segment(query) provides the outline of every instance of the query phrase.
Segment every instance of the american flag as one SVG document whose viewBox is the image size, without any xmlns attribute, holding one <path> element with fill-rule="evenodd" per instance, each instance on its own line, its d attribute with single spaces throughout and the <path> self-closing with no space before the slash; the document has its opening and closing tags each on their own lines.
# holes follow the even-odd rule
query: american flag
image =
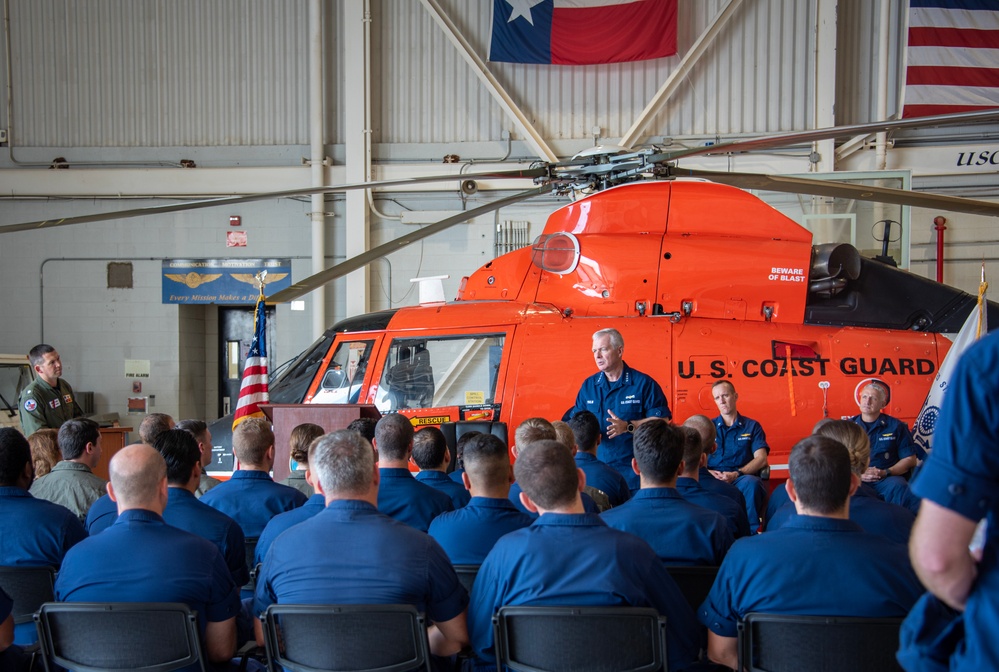
<svg viewBox="0 0 999 672">
<path fill-rule="evenodd" d="M 266 347 L 266 316 L 263 290 L 261 284 L 261 292 L 256 305 L 254 321 L 254 334 L 244 367 L 240 391 L 232 425 L 233 431 L 244 420 L 251 417 L 264 417 L 259 404 L 269 402 L 268 377 L 268 367 Z"/>
<path fill-rule="evenodd" d="M 910 0 L 906 79 L 904 98 L 903 117 L 914 117 L 982 110 L 999 106 L 999 0 Z"/>
</svg>

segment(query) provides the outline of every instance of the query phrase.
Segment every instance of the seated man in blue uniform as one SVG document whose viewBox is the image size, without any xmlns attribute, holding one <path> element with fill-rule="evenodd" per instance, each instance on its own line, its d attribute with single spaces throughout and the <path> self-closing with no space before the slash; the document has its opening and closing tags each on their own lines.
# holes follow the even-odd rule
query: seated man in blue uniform
<svg viewBox="0 0 999 672">
<path fill-rule="evenodd" d="M 632 431 L 646 419 L 656 417 L 671 419 L 671 414 L 667 400 L 660 386 L 651 376 L 632 368 L 623 360 L 624 342 L 622 335 L 616 329 L 608 328 L 593 333 L 592 352 L 598 372 L 583 381 L 574 406 L 563 419 L 568 420 L 581 410 L 588 410 L 604 423 L 598 455 L 601 460 L 619 472 L 628 482 L 630 488 L 634 490 L 640 487 L 638 476 L 631 470 L 632 448 Z"/>
<path fill-rule="evenodd" d="M 416 480 L 408 467 L 413 448 L 414 430 L 408 418 L 399 414 L 390 414 L 381 418 L 376 425 L 374 446 L 378 452 L 378 461 L 381 483 L 378 489 L 378 510 L 383 513 L 423 532 L 427 531 L 432 520 L 443 512 L 455 510 L 451 499 L 447 494 Z"/>
<path fill-rule="evenodd" d="M 529 418 L 521 422 L 514 434 L 515 444 L 510 448 L 514 458 L 519 459 L 520 455 L 534 443 L 544 440 L 558 441 L 557 431 L 553 424 L 544 418 Z M 515 482 L 510 487 L 508 499 L 513 503 L 516 508 L 534 519 L 539 515 L 525 506 L 521 497 L 522 489 L 519 483 Z M 580 484 L 581 498 L 585 512 L 600 513 L 600 509 L 594 498 L 585 491 L 590 487 L 585 484 L 585 475 Z M 563 443 L 570 454 L 574 454 L 575 446 L 568 447 Z"/>
<path fill-rule="evenodd" d="M 201 419 L 186 419 L 176 423 L 175 427 L 189 432 L 196 438 L 201 454 L 201 477 L 199 485 L 194 495 L 199 498 L 209 490 L 219 485 L 221 481 L 209 475 L 207 471 L 213 460 L 213 445 L 212 436 L 207 424 Z"/>
<path fill-rule="evenodd" d="M 963 634 L 949 651 L 906 650 L 906 632 L 937 631 L 940 626 L 925 622 L 928 611 L 914 609 L 904 624 L 902 634 L 903 647 L 897 656 L 907 670 L 925 669 L 917 665 L 931 652 L 944 668 L 963 671 L 999 669 L 999 553 L 999 498 L 999 453 L 995 437 L 999 421 L 999 380 L 994 373 L 999 369 L 999 335 L 993 332 L 970 347 L 957 364 L 942 404 L 931 453 L 913 482 L 914 495 L 924 498 L 910 540 L 910 556 L 920 578 L 939 604 L 937 611 L 949 629 L 963 618 Z M 920 644 L 918 638 L 909 645 Z"/>
<path fill-rule="evenodd" d="M 170 415 L 163 413 L 149 413 L 143 419 L 140 424 L 138 432 L 141 441 L 147 445 L 152 446 L 158 436 L 162 433 L 175 427 L 175 421 Z"/>
<path fill-rule="evenodd" d="M 697 659 L 699 635 L 694 618 L 680 590 L 650 546 L 636 536 L 610 528 L 598 514 L 584 513 L 578 485 L 584 478 L 569 453 L 558 442 L 545 440 L 532 444 L 515 462 L 515 474 L 523 489 L 521 496 L 526 506 L 541 515 L 531 526 L 509 533 L 498 541 L 481 566 L 473 588 L 468 620 L 474 651 L 483 662 L 495 664 L 492 617 L 500 607 L 510 605 L 624 606 L 656 608 L 666 619 L 669 670 L 681 670 Z"/>
<path fill-rule="evenodd" d="M 28 488 L 33 479 L 34 469 L 28 441 L 13 427 L 0 428 L 0 541 L 0 566 L 39 567 L 50 566 L 58 569 L 67 551 L 87 536 L 82 524 L 73 513 L 64 507 L 29 495 Z M 25 645 L 37 642 L 37 634 L 33 622 L 17 625 L 15 643 Z"/>
<path fill-rule="evenodd" d="M 868 484 L 862 482 L 850 499 L 849 519 L 857 523 L 867 532 L 881 536 L 901 544 L 907 545 L 915 517 L 909 510 L 882 500 Z M 844 445 L 850 453 L 851 467 L 855 476 L 861 478 L 868 468 L 870 456 L 870 447 L 868 436 L 860 426 L 847 420 L 831 420 L 820 426 L 816 434 L 834 439 Z M 793 502 L 789 501 L 778 509 L 767 525 L 768 532 L 778 529 L 797 514 Z"/>
<path fill-rule="evenodd" d="M 277 537 L 287 529 L 314 516 L 324 509 L 326 504 L 324 495 L 316 493 L 311 496 L 305 505 L 278 515 L 271 519 L 260 536 L 254 550 L 254 566 L 262 562 L 270 546 Z M 314 451 L 322 434 L 310 442 L 304 455 L 299 454 L 299 467 L 304 468 L 306 482 L 309 488 L 315 490 L 315 484 L 317 477 L 315 470 L 310 467 Z"/>
<path fill-rule="evenodd" d="M 630 499 L 631 493 L 627 482 L 622 475 L 604 463 L 597 456 L 601 436 L 599 420 L 590 411 L 580 411 L 569 420 L 568 424 L 573 433 L 576 449 L 575 460 L 578 467 L 585 473 L 587 485 L 602 491 L 607 497 L 611 506 L 618 506 Z"/>
<path fill-rule="evenodd" d="M 356 432 L 340 429 L 321 438 L 313 450 L 309 468 L 319 476 L 313 484 L 326 501 L 326 509 L 283 533 L 270 547 L 258 578 L 253 608 L 258 617 L 272 604 L 412 604 L 433 622 L 428 634 L 433 655 L 452 656 L 468 643 L 466 616 L 468 597 L 445 553 L 431 537 L 383 514 L 376 509 L 380 479 L 370 444 Z M 260 620 L 255 623 L 258 644 L 264 643 Z"/>
<path fill-rule="evenodd" d="M 55 465 L 50 472 L 32 483 L 30 491 L 33 496 L 64 506 L 77 515 L 80 521 L 84 521 L 90 508 L 106 491 L 106 482 L 91 471 L 99 464 L 101 455 L 101 438 L 98 423 L 86 418 L 75 418 L 66 422 L 60 427 L 57 440 L 63 460 Z"/>
<path fill-rule="evenodd" d="M 686 423 L 681 428 L 684 433 L 684 451 L 682 469 L 675 486 L 680 495 L 687 501 L 720 514 L 725 520 L 729 531 L 734 539 L 751 535 L 744 505 L 729 497 L 703 486 L 704 482 L 719 482 L 710 475 L 705 476 L 701 473 L 708 457 L 704 454 L 702 434 Z M 714 431 L 714 424 L 705 416 L 692 416 L 703 418 L 712 435 Z M 740 494 L 740 501 L 744 502 Z"/>
<path fill-rule="evenodd" d="M 233 473 L 230 479 L 206 493 L 200 501 L 233 518 L 240 526 L 246 538 L 258 538 L 266 525 L 275 515 L 299 507 L 307 501 L 307 497 L 296 489 L 275 483 L 269 474 L 273 466 L 275 453 L 273 433 L 268 420 L 251 417 L 242 421 L 233 432 L 232 442 L 234 455 L 239 462 L 239 469 Z"/>
<path fill-rule="evenodd" d="M 463 459 L 463 454 L 464 446 L 476 436 L 483 433 L 472 429 L 464 433 L 456 439 L 455 456 L 456 463 L 453 471 L 448 476 L 457 483 L 463 483 L 462 474 L 464 472 Z"/>
<path fill-rule="evenodd" d="M 699 414 L 687 417 L 682 426 L 694 429 L 701 436 L 701 452 L 704 457 L 697 470 L 697 479 L 702 487 L 713 493 L 720 494 L 730 499 L 745 511 L 746 507 L 746 501 L 741 491 L 735 486 L 722 480 L 715 478 L 707 467 L 707 459 L 717 451 L 717 432 L 713 421 L 705 415 Z M 691 466 L 685 456 L 685 461 L 687 468 Z"/>
<path fill-rule="evenodd" d="M 779 530 L 737 541 L 731 548 L 698 615 L 708 630 L 708 655 L 711 660 L 732 668 L 737 668 L 737 625 L 750 612 L 824 616 L 903 617 L 923 592 L 908 560 L 905 547 L 868 533 L 849 519 L 849 498 L 861 481 L 851 472 L 849 452 L 842 444 L 826 437 L 810 436 L 796 443 L 790 455 L 787 489 L 799 515 Z"/>
<path fill-rule="evenodd" d="M 673 426 L 663 419 L 646 422 L 635 431 L 633 465 L 640 478 L 642 487 L 631 500 L 602 514 L 604 521 L 613 528 L 634 534 L 646 540 L 666 565 L 692 565 L 719 566 L 734 539 L 725 519 L 720 514 L 685 500 L 675 487 L 677 478 L 682 469 L 687 430 Z"/>
<path fill-rule="evenodd" d="M 239 590 L 218 548 L 207 540 L 167 524 L 162 517 L 168 499 L 167 468 L 163 457 L 152 448 L 142 444 L 123 448 L 111 459 L 109 492 L 117 504 L 119 512 L 118 520 L 107 530 L 78 544 L 67 554 L 55 584 L 55 600 L 65 602 L 181 602 L 197 612 L 203 645 L 208 659 L 216 664 L 229 660 L 236 650 L 236 615 L 240 607 Z"/>
<path fill-rule="evenodd" d="M 472 497 L 463 483 L 457 483 L 448 476 L 447 469 L 451 461 L 451 456 L 444 436 L 440 429 L 433 427 L 425 427 L 415 433 L 412 456 L 413 461 L 421 470 L 414 476 L 418 481 L 443 492 L 450 497 L 454 508 L 458 509 L 466 505 Z"/>
<path fill-rule="evenodd" d="M 530 525 L 534 519 L 513 506 L 508 497 L 513 477 L 513 471 L 507 447 L 501 439 L 490 434 L 479 434 L 466 444 L 464 454 L 465 469 L 463 480 L 472 496 L 468 505 L 455 511 L 441 514 L 430 525 L 429 534 L 439 542 L 453 564 L 480 565 L 497 540 L 507 533 Z"/>
<path fill-rule="evenodd" d="M 766 468 L 769 449 L 763 427 L 754 419 L 741 415 L 737 409 L 738 395 L 731 381 L 723 380 L 712 385 L 712 394 L 720 413 L 714 420 L 718 450 L 709 456 L 707 466 L 712 476 L 719 480 L 735 485 L 745 497 L 747 515 L 752 533 L 756 533 L 762 523 L 768 491 L 758 475 Z"/>
<path fill-rule="evenodd" d="M 918 513 L 920 502 L 910 491 L 905 475 L 916 466 L 919 450 L 912 438 L 908 427 L 904 422 L 881 412 L 888 402 L 888 387 L 879 381 L 872 381 L 861 390 L 859 405 L 861 413 L 850 419 L 865 430 L 869 437 L 871 458 L 869 467 L 863 476 L 863 481 L 870 484 L 885 501 L 903 506 L 911 511 L 914 515 Z"/>
</svg>

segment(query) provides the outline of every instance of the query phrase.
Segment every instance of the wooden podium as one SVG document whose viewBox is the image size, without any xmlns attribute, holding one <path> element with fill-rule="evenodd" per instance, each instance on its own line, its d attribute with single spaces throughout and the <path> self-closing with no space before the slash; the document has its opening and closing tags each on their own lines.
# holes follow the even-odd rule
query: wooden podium
<svg viewBox="0 0 999 672">
<path fill-rule="evenodd" d="M 100 428 L 101 444 L 101 456 L 98 464 L 93 471 L 97 476 L 109 481 L 109 464 L 112 457 L 127 444 L 128 438 L 128 433 L 133 429 L 130 427 L 112 427 L 104 428 Z"/>
<path fill-rule="evenodd" d="M 273 468 L 274 481 L 279 482 L 290 474 L 289 459 L 290 455 L 289 446 L 290 434 L 295 427 L 304 423 L 311 423 L 321 426 L 327 432 L 345 428 L 352 421 L 359 418 L 369 418 L 378 419 L 382 416 L 373 404 L 260 404 L 260 409 L 273 424 L 275 436 L 275 460 Z"/>
</svg>

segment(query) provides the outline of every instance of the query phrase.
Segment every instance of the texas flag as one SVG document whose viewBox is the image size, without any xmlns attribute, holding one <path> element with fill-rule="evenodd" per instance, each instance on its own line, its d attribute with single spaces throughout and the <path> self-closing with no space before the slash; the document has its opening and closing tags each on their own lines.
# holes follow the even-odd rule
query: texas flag
<svg viewBox="0 0 999 672">
<path fill-rule="evenodd" d="M 583 65 L 635 61 L 666 57 L 676 54 L 677 20 L 677 0 L 494 0 L 489 61 L 542 64 Z"/>
</svg>

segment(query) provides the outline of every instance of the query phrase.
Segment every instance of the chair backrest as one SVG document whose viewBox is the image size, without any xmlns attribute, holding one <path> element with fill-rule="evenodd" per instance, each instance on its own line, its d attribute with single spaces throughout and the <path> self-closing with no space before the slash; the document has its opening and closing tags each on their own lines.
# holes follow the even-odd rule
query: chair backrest
<svg viewBox="0 0 999 672">
<path fill-rule="evenodd" d="M 0 568 L 0 585 L 13 601 L 13 608 L 12 612 L 15 625 L 31 622 L 34 614 L 43 604 L 54 600 L 54 578 L 55 570 L 51 567 L 22 567 L 5 566 Z"/>
<path fill-rule="evenodd" d="M 459 564 L 454 566 L 455 571 L 460 581 L 467 591 L 471 593 L 480 565 Z"/>
<path fill-rule="evenodd" d="M 707 597 L 718 573 L 719 568 L 715 566 L 666 566 L 667 571 L 677 584 L 692 609 L 696 612 Z"/>
<path fill-rule="evenodd" d="M 246 563 L 248 568 L 256 569 L 255 558 L 255 551 L 258 541 L 258 537 L 246 537 L 244 546 Z M 256 575 L 256 571 L 251 571 L 249 581 L 246 585 L 242 586 L 242 590 L 251 591 L 255 591 Z"/>
<path fill-rule="evenodd" d="M 493 618 L 497 664 L 519 672 L 547 672 L 580 670 L 618 672 L 640 672 L 666 669 L 666 621 L 655 609 L 626 607 L 509 606 L 500 608 Z"/>
<path fill-rule="evenodd" d="M 465 420 L 467 421 L 449 422 L 441 423 L 440 428 L 444 436 L 452 457 L 449 470 L 453 471 L 457 464 L 456 453 L 457 439 L 466 433 L 472 431 L 477 431 L 487 434 L 493 434 L 509 445 L 507 425 L 505 422 L 482 420 Z"/>
<path fill-rule="evenodd" d="M 865 618 L 782 615 L 751 613 L 738 626 L 740 670 L 755 672 L 775 672 L 809 670 L 819 670 L 823 672 L 888 672 L 902 669 L 895 658 L 902 618 Z"/>
<path fill-rule="evenodd" d="M 52 671 L 54 665 L 80 672 L 168 672 L 196 664 L 204 671 L 196 614 L 187 605 L 179 603 L 45 603 L 36 616 L 39 633 L 39 641 L 46 669 Z"/>
<path fill-rule="evenodd" d="M 351 670 L 355 672 L 399 672 L 418 669 L 431 670 L 425 618 L 411 605 L 391 605 L 270 605 L 262 618 L 269 669 L 274 672 L 283 668 L 297 672 L 325 672 L 335 670 Z"/>
</svg>

